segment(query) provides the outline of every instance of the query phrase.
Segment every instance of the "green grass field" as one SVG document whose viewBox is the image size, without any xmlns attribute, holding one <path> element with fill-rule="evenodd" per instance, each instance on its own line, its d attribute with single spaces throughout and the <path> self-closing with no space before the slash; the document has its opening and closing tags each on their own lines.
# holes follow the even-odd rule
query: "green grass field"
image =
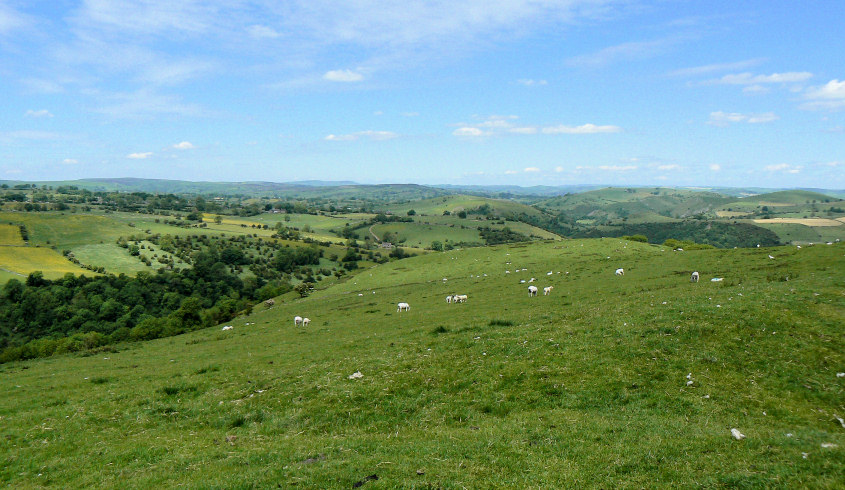
<svg viewBox="0 0 845 490">
<path fill-rule="evenodd" d="M 845 240 L 845 226 L 831 226 L 813 227 L 792 223 L 755 223 L 756 225 L 770 230 L 776 233 L 782 242 L 800 244 L 825 242 L 837 240 Z"/>
<path fill-rule="evenodd" d="M 291 299 L 232 322 L 231 332 L 217 327 L 152 342 L 131 344 L 81 357 L 55 357 L 0 366 L 0 482 L 9 487 L 248 487 L 347 488 L 375 473 L 365 488 L 445 488 L 840 487 L 845 473 L 845 429 L 835 417 L 844 417 L 845 349 L 841 327 L 845 322 L 845 245 L 673 252 L 661 247 L 614 239 L 543 242 L 435 253 L 361 270 L 357 275 L 303 299 Z M 555 286 L 550 296 L 528 297 L 525 281 L 533 277 L 538 287 Z M 293 327 L 293 315 L 308 316 L 313 321 L 307 329 Z M 446 294 L 468 294 L 466 304 L 445 304 Z M 411 304 L 410 312 L 396 313 L 399 300 Z M 690 271 L 699 270 L 702 282 L 689 283 Z M 741 441 L 730 437 L 732 427 L 748 436 Z"/>
</svg>

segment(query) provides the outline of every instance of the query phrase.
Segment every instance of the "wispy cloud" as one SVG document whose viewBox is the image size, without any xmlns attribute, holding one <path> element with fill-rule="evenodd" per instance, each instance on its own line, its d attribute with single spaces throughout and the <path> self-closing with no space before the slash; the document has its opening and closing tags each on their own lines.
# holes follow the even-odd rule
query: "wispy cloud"
<svg viewBox="0 0 845 490">
<path fill-rule="evenodd" d="M 55 116 L 52 113 L 45 109 L 39 110 L 27 110 L 24 116 L 31 118 L 45 118 L 43 117 L 51 118 Z"/>
<path fill-rule="evenodd" d="M 183 102 L 180 96 L 164 94 L 151 90 L 143 89 L 135 92 L 100 95 L 96 99 L 105 101 L 105 105 L 95 108 L 93 111 L 120 119 L 149 119 L 159 115 L 180 116 L 200 116 L 206 112 L 197 104 L 187 104 Z"/>
<path fill-rule="evenodd" d="M 173 145 L 170 147 L 174 149 L 183 150 L 194 149 L 195 147 L 191 142 L 187 141 L 182 141 L 182 142 Z"/>
<path fill-rule="evenodd" d="M 137 152 L 135 153 L 131 153 L 127 155 L 127 158 L 132 159 L 146 159 L 152 156 L 154 154 L 151 152 Z"/>
<path fill-rule="evenodd" d="M 712 164 L 708 166 L 710 170 L 716 172 L 721 171 L 722 168 L 721 165 L 717 164 Z"/>
<path fill-rule="evenodd" d="M 620 44 L 602 49 L 596 52 L 572 57 L 566 60 L 567 65 L 575 67 L 584 67 L 595 68 L 603 66 L 619 61 L 624 61 L 649 58 L 664 52 L 671 46 L 679 42 L 679 39 L 671 38 L 649 41 L 629 42 Z"/>
<path fill-rule="evenodd" d="M 713 73 L 743 69 L 752 67 L 760 64 L 764 62 L 765 58 L 756 58 L 736 62 L 720 63 L 711 64 L 684 68 L 672 71 L 668 73 L 669 76 L 686 77 L 693 77 L 705 75 L 709 75 Z"/>
<path fill-rule="evenodd" d="M 765 170 L 771 172 L 783 172 L 791 174 L 795 174 L 800 173 L 802 166 L 795 166 L 784 163 L 780 163 L 782 164 L 769 165 L 765 167 Z"/>
<path fill-rule="evenodd" d="M 527 173 L 536 173 L 540 172 L 540 169 L 537 167 L 525 167 L 523 171 Z"/>
<path fill-rule="evenodd" d="M 390 131 L 381 131 L 367 130 L 353 133 L 336 135 L 337 134 L 330 134 L 322 138 L 327 141 L 355 141 L 361 139 L 368 139 L 374 141 L 384 141 L 396 138 L 400 135 Z"/>
<path fill-rule="evenodd" d="M 728 113 L 720 111 L 711 112 L 707 124 L 722 127 L 727 126 L 733 123 L 743 123 L 754 124 L 767 123 L 776 121 L 780 118 L 772 112 L 754 114 Z"/>
<path fill-rule="evenodd" d="M 617 133 L 622 131 L 622 127 L 611 125 L 596 125 L 588 123 L 580 126 L 571 126 L 561 125 L 542 128 L 541 132 L 544 134 L 587 134 L 610 133 Z"/>
<path fill-rule="evenodd" d="M 511 115 L 496 115 L 488 117 L 477 123 L 472 124 L 460 123 L 458 128 L 452 134 L 458 136 L 489 136 L 502 134 L 529 135 L 543 134 L 547 135 L 568 134 L 576 135 L 581 134 L 616 133 L 623 131 L 621 127 L 612 125 L 597 125 L 589 123 L 577 126 L 563 125 L 546 126 L 520 125 L 516 124 L 519 116 Z"/>
<path fill-rule="evenodd" d="M 709 80 L 704 83 L 709 84 L 742 85 L 786 84 L 787 83 L 796 83 L 805 82 L 814 76 L 809 72 L 794 72 L 774 73 L 766 75 L 764 74 L 755 74 L 748 72 L 725 75 L 721 78 Z"/>
<path fill-rule="evenodd" d="M 548 84 L 547 80 L 541 79 L 537 80 L 531 79 L 518 79 L 516 82 L 517 84 L 530 87 L 537 86 L 544 86 Z"/>
<path fill-rule="evenodd" d="M 67 159 L 63 159 L 62 162 L 64 164 L 71 165 L 78 164 L 78 160 L 69 158 L 65 158 Z"/>
<path fill-rule="evenodd" d="M 364 80 L 364 77 L 361 73 L 350 70 L 334 70 L 326 72 L 323 76 L 323 79 L 328 81 L 337 82 L 359 82 Z"/>
</svg>

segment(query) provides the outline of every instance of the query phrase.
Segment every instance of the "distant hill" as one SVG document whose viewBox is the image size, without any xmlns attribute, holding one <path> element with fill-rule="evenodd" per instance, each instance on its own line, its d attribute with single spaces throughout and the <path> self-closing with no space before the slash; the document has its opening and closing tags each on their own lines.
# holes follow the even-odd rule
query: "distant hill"
<svg viewBox="0 0 845 490">
<path fill-rule="evenodd" d="M 647 216 L 656 214 L 666 217 L 682 218 L 702 213 L 710 213 L 717 207 L 735 199 L 711 192 L 659 187 L 649 188 L 617 188 L 613 187 L 557 197 L 536 203 L 538 207 L 547 211 L 577 219 L 605 219 L 630 218 L 643 215 Z"/>
</svg>

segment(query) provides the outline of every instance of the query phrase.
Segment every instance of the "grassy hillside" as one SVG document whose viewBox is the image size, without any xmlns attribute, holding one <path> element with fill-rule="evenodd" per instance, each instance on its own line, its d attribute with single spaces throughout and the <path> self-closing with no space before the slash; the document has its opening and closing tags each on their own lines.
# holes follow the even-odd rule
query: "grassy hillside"
<svg viewBox="0 0 845 490">
<path fill-rule="evenodd" d="M 703 213 L 710 214 L 720 205 L 733 199 L 711 192 L 657 187 L 659 188 L 608 188 L 557 197 L 538 203 L 538 207 L 549 211 L 578 219 L 590 217 L 607 219 L 630 218 L 635 219 L 640 216 L 659 215 L 666 217 L 680 218 Z"/>
<path fill-rule="evenodd" d="M 606 239 L 524 244 L 431 254 L 367 269 L 338 285 L 234 321 L 231 332 L 215 328 L 82 357 L 58 357 L 0 366 L 0 455 L 0 482 L 11 487 L 60 486 L 172 487 L 177 486 L 347 488 L 373 474 L 365 488 L 686 487 L 837 487 L 845 473 L 845 430 L 835 417 L 845 416 L 843 379 L 835 373 L 845 371 L 843 245 L 673 252 L 657 246 Z M 528 297 L 525 282 L 533 276 L 540 287 L 554 285 L 550 296 Z M 444 297 L 453 293 L 468 294 L 467 304 L 445 304 Z M 293 328 L 294 314 L 312 318 L 309 328 Z M 397 301 L 410 302 L 410 312 L 396 313 Z M 692 269 L 702 274 L 701 283 L 688 282 Z M 748 436 L 742 441 L 731 438 L 732 427 Z M 614 276 L 616 267 L 625 267 L 625 276 Z"/>
<path fill-rule="evenodd" d="M 446 210 L 453 214 L 464 210 L 468 213 L 482 206 L 487 206 L 491 215 L 505 217 L 516 216 L 523 214 L 534 216 L 543 214 L 534 208 L 514 201 L 464 195 L 452 195 L 435 198 L 414 201 L 386 206 L 386 209 L 395 214 L 404 216 L 412 208 L 417 214 L 430 215 L 442 215 Z"/>
</svg>

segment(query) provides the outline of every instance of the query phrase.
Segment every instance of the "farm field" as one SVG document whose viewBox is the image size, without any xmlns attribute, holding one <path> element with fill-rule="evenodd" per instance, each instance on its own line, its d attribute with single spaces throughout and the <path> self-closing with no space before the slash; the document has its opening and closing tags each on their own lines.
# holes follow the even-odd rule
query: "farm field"
<svg viewBox="0 0 845 490">
<path fill-rule="evenodd" d="M 845 240 L 845 227 L 841 226 L 831 226 L 827 225 L 819 226 L 812 226 L 791 222 L 763 222 L 755 224 L 764 228 L 771 230 L 776 233 L 783 242 L 798 244 L 823 242 L 839 240 Z"/>
<path fill-rule="evenodd" d="M 9 224 L 0 224 L 0 246 L 23 246 L 25 243 L 21 236 L 20 229 L 18 226 Z"/>
<path fill-rule="evenodd" d="M 773 218 L 769 219 L 755 219 L 753 223 L 762 224 L 778 224 L 782 223 L 787 224 L 798 224 L 810 227 L 821 227 L 840 226 L 844 223 L 834 219 L 814 218 Z"/>
<path fill-rule="evenodd" d="M 437 216 L 443 214 L 445 210 L 454 213 L 472 210 L 488 204 L 493 215 L 517 215 L 524 213 L 530 216 L 535 216 L 543 214 L 535 208 L 514 201 L 464 195 L 452 195 L 389 205 L 386 209 L 397 215 L 405 216 L 409 210 L 413 209 L 417 214 Z"/>
<path fill-rule="evenodd" d="M 93 275 L 94 273 L 77 266 L 69 261 L 57 252 L 49 248 L 39 247 L 19 246 L 21 247 L 0 247 L 0 267 L 17 279 L 21 279 L 34 271 L 42 271 L 45 278 L 50 279 L 59 279 L 67 273 Z"/>
<path fill-rule="evenodd" d="M 129 344 L 83 357 L 64 356 L 0 365 L 1 455 L 0 482 L 8 486 L 121 486 L 135 488 L 186 486 L 345 488 L 374 475 L 365 488 L 686 487 L 837 487 L 845 473 L 845 431 L 841 426 L 845 346 L 840 328 L 845 320 L 845 244 L 673 252 L 664 247 L 613 239 L 538 242 L 434 253 L 368 268 L 306 298 L 292 299 L 231 322 L 231 332 L 218 327 L 144 343 Z M 525 280 L 535 277 L 538 287 L 555 286 L 549 296 L 528 297 Z M 466 304 L 445 304 L 446 294 L 468 294 Z M 307 329 L 292 327 L 294 314 L 313 320 Z M 411 311 L 396 313 L 398 301 L 409 302 Z M 701 283 L 688 281 L 692 269 L 701 272 Z M 739 429 L 747 438 L 735 441 L 730 429 Z"/>
</svg>

